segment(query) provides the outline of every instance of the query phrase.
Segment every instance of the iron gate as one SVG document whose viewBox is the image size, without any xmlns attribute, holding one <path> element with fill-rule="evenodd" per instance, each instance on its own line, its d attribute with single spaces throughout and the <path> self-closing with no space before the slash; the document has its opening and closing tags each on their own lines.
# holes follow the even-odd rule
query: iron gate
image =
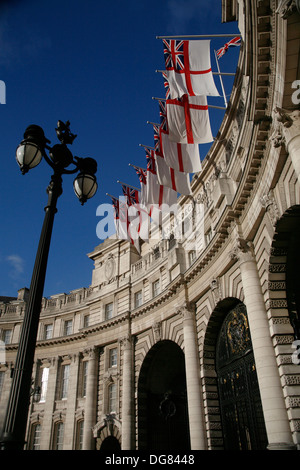
<svg viewBox="0 0 300 470">
<path fill-rule="evenodd" d="M 266 449 L 267 439 L 258 382 L 246 310 L 245 304 L 239 304 L 228 313 L 222 325 L 217 342 L 216 359 L 220 405 L 224 444 L 225 450 L 259 450 Z"/>
</svg>

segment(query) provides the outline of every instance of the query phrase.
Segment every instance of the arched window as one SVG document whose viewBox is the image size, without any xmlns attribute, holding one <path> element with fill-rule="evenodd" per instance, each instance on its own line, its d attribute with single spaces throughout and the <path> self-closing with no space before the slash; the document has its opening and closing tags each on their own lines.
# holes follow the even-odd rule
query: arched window
<svg viewBox="0 0 300 470">
<path fill-rule="evenodd" d="M 30 449 L 31 450 L 40 450 L 40 446 L 41 428 L 41 424 L 39 423 L 37 423 L 32 426 Z"/>
<path fill-rule="evenodd" d="M 59 422 L 55 424 L 54 432 L 53 449 L 56 450 L 63 450 L 63 442 L 64 428 L 64 424 L 63 422 Z"/>
<path fill-rule="evenodd" d="M 77 422 L 76 431 L 76 450 L 82 450 L 83 446 L 83 436 L 84 422 L 85 421 L 81 420 Z"/>
</svg>

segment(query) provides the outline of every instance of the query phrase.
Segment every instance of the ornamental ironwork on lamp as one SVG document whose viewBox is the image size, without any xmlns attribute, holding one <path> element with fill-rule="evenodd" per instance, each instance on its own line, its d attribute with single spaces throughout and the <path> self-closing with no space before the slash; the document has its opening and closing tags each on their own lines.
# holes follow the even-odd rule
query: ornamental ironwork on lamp
<svg viewBox="0 0 300 470">
<path fill-rule="evenodd" d="M 70 122 L 63 123 L 60 119 L 57 124 L 56 133 L 60 143 L 50 147 L 50 141 L 45 137 L 43 129 L 39 126 L 35 125 L 28 126 L 24 134 L 24 138 L 21 142 L 16 151 L 16 159 L 22 173 L 25 174 L 31 169 L 37 166 L 41 161 L 44 158 L 49 165 L 54 169 L 56 175 L 79 173 L 75 179 L 73 184 L 75 193 L 82 205 L 89 199 L 94 196 L 97 190 L 97 181 L 95 175 L 97 171 L 97 162 L 91 158 L 81 158 L 73 156 L 67 145 L 72 144 L 74 140 L 77 136 L 70 131 Z M 67 169 L 70 165 L 74 165 L 72 169 Z M 46 148 L 50 152 L 47 156 Z"/>
</svg>

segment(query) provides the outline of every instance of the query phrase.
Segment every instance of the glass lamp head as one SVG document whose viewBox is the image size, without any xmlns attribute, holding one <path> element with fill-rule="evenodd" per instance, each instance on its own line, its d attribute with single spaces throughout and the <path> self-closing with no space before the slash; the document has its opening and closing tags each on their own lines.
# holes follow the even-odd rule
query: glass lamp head
<svg viewBox="0 0 300 470">
<path fill-rule="evenodd" d="M 29 170 L 37 166 L 40 162 L 42 158 L 42 153 L 40 149 L 37 144 L 23 140 L 16 150 L 16 159 L 19 166 L 23 174 L 27 173 Z"/>
<path fill-rule="evenodd" d="M 27 172 L 39 164 L 43 156 L 43 153 L 46 143 L 49 142 L 46 138 L 43 129 L 39 126 L 35 125 L 31 125 L 27 127 L 24 133 L 24 139 L 18 147 L 16 152 L 16 156 L 17 162 L 23 174 Z"/>
<path fill-rule="evenodd" d="M 73 185 L 75 193 L 82 205 L 89 199 L 93 197 L 95 194 L 97 190 L 98 185 L 97 184 L 96 177 L 93 175 L 86 173 L 81 172 L 78 175 L 75 179 Z"/>
</svg>

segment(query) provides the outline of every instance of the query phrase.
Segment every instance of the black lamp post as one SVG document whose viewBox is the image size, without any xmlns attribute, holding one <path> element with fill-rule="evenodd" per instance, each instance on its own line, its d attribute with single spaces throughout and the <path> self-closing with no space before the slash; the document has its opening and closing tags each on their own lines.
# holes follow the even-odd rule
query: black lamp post
<svg viewBox="0 0 300 470">
<path fill-rule="evenodd" d="M 24 139 L 16 150 L 16 158 L 23 175 L 39 164 L 43 157 L 54 171 L 47 189 L 48 197 L 48 202 L 45 208 L 45 215 L 30 286 L 29 297 L 24 316 L 24 320 L 21 333 L 5 420 L 0 441 L 0 450 L 22 450 L 24 446 L 29 401 L 31 388 L 32 372 L 41 305 L 50 243 L 57 200 L 62 193 L 62 175 L 79 173 L 73 182 L 74 190 L 82 205 L 97 192 L 97 184 L 95 174 L 97 170 L 97 163 L 94 159 L 73 157 L 67 145 L 72 143 L 76 136 L 70 132 L 69 122 L 58 121 L 56 133 L 60 143 L 49 148 L 50 141 L 46 139 L 42 128 L 35 125 L 28 126 L 24 134 Z M 73 164 L 73 169 L 66 168 Z M 46 148 L 49 152 L 49 157 L 46 153 Z"/>
</svg>

